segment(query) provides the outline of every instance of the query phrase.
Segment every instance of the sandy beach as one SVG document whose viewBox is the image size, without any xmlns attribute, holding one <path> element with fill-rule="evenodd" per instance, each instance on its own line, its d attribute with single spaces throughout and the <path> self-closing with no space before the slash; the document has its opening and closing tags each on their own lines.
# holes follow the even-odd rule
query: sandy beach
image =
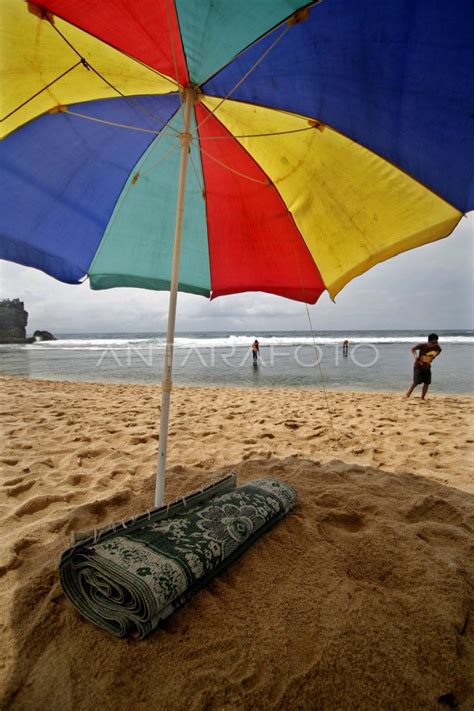
<svg viewBox="0 0 474 711">
<path fill-rule="evenodd" d="M 144 642 L 118 640 L 83 620 L 66 600 L 58 581 L 58 556 L 69 544 L 71 530 L 87 530 L 143 512 L 152 505 L 160 406 L 160 389 L 151 386 L 42 381 L 2 377 L 0 541 L 1 617 L 0 708 L 56 711 L 102 709 L 204 709 L 431 710 L 453 708 L 470 711 L 474 708 L 474 503 L 472 397 L 433 395 L 425 402 L 395 393 L 327 392 L 318 391 L 180 387 L 173 391 L 166 496 L 170 501 L 235 470 L 239 483 L 269 474 L 293 485 L 299 498 L 295 510 Z"/>
</svg>

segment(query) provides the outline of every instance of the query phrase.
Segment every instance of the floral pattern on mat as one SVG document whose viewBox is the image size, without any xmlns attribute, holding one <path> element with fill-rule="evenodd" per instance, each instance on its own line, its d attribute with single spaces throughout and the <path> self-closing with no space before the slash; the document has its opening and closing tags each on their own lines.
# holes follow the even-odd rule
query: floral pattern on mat
<svg viewBox="0 0 474 711">
<path fill-rule="evenodd" d="M 289 485 L 274 479 L 266 478 L 256 480 L 213 498 L 211 488 L 207 502 L 166 519 L 152 511 L 149 519 L 105 534 L 99 541 L 84 541 L 65 552 L 60 563 L 60 572 L 63 588 L 70 601 L 84 617 L 118 636 L 136 636 L 142 638 L 158 626 L 160 620 L 167 616 L 245 550 L 261 535 L 285 515 L 295 503 L 295 493 Z"/>
</svg>

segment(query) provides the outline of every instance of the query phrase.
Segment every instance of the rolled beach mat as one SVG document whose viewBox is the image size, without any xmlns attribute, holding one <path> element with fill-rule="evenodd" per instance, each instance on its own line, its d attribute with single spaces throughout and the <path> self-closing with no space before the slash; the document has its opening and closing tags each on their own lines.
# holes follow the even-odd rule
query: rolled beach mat
<svg viewBox="0 0 474 711">
<path fill-rule="evenodd" d="M 295 504 L 296 494 L 293 488 L 284 482 L 266 477 L 236 487 L 235 475 L 231 474 L 208 488 L 193 494 L 170 505 L 155 509 L 136 518 L 84 535 L 61 555 L 59 567 L 61 584 L 69 601 L 85 619 L 119 637 L 134 637 L 142 639 L 158 627 L 161 622 L 245 551 L 261 536 L 286 515 Z"/>
</svg>

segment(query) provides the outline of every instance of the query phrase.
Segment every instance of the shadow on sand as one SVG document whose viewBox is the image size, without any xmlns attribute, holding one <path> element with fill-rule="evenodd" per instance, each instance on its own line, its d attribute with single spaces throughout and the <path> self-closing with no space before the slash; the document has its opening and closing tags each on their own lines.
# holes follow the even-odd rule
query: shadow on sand
<svg viewBox="0 0 474 711">
<path fill-rule="evenodd" d="M 8 630 L 14 656 L 1 708 L 57 711 L 103 709 L 339 709 L 400 709 L 417 711 L 448 708 L 470 709 L 474 704 L 474 496 L 412 474 L 395 474 L 334 460 L 323 465 L 298 457 L 240 462 L 233 467 L 240 483 L 266 474 L 280 478 L 297 488 L 298 506 L 228 569 L 165 623 L 162 629 L 142 642 L 118 640 L 81 619 L 67 602 L 59 586 L 57 564 L 60 552 L 67 546 L 70 523 L 64 520 L 57 530 L 36 532 L 32 523 L 30 543 L 17 551 L 16 563 L 2 578 L 15 595 Z M 132 500 L 125 496 L 101 511 L 92 505 L 79 522 L 70 501 L 71 519 L 85 529 L 142 512 L 151 498 L 153 480 L 144 481 L 144 495 Z M 172 475 L 168 497 L 175 498 L 228 472 L 230 468 L 209 474 L 180 467 Z"/>
</svg>

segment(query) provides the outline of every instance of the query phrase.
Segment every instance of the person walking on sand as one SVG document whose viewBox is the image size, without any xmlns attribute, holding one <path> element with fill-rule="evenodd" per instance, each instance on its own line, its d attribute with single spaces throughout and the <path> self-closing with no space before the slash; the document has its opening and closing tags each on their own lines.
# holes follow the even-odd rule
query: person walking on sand
<svg viewBox="0 0 474 711">
<path fill-rule="evenodd" d="M 438 335 L 432 332 L 428 337 L 428 342 L 418 344 L 411 349 L 411 351 L 415 358 L 413 382 L 406 394 L 406 397 L 409 397 L 413 391 L 419 384 L 423 384 L 422 390 L 421 399 L 424 400 L 431 382 L 431 363 L 441 352 L 441 348 L 438 343 Z"/>
<path fill-rule="evenodd" d="M 257 360 L 259 352 L 259 342 L 256 338 L 250 347 L 252 348 L 253 362 L 255 364 L 257 364 Z"/>
</svg>

